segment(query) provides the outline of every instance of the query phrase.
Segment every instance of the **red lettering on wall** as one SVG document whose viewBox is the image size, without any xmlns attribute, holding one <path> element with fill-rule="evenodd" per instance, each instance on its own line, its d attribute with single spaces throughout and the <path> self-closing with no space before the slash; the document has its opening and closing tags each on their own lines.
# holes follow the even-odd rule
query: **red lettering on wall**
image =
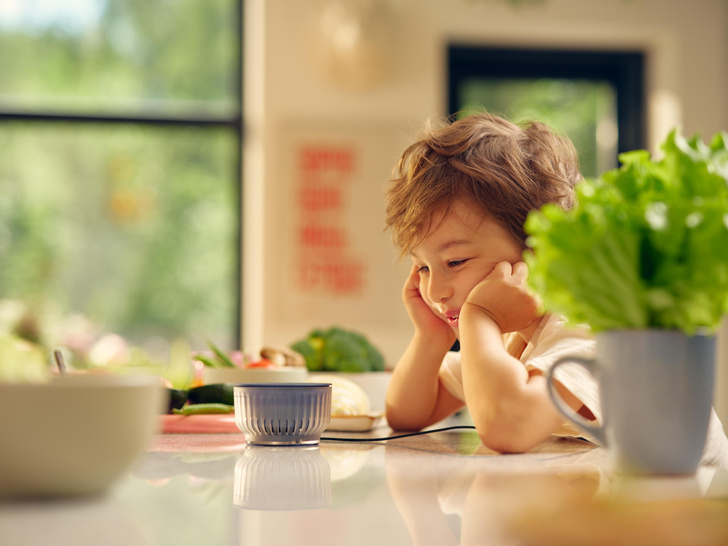
<svg viewBox="0 0 728 546">
<path fill-rule="evenodd" d="M 302 171 L 333 170 L 345 173 L 351 173 L 353 170 L 353 155 L 351 150 L 346 148 L 321 146 L 306 146 L 301 149 L 299 157 L 299 165 Z"/>
<path fill-rule="evenodd" d="M 355 167 L 354 152 L 348 145 L 307 144 L 300 147 L 297 152 L 297 171 L 294 179 L 297 211 L 294 238 L 297 245 L 297 267 L 296 278 L 299 289 L 306 292 L 331 293 L 336 295 L 361 293 L 364 286 L 365 268 L 362 262 L 353 256 L 346 224 L 348 213 L 353 205 L 347 197 Z"/>
<path fill-rule="evenodd" d="M 300 265 L 299 272 L 299 286 L 306 291 L 313 291 L 319 289 L 327 289 L 332 292 L 339 294 L 355 293 L 361 290 L 363 286 L 363 271 L 361 263 L 355 260 L 347 262 L 340 262 L 326 261 L 320 262 L 308 261 L 304 259 Z"/>
<path fill-rule="evenodd" d="M 311 212 L 318 212 L 330 209 L 338 209 L 342 207 L 341 192 L 339 188 L 316 187 L 304 186 L 299 189 L 298 196 L 298 205 L 302 211 Z"/>
<path fill-rule="evenodd" d="M 346 246 L 346 238 L 342 229 L 334 227 L 326 227 L 314 225 L 304 225 L 299 232 L 299 244 L 305 247 L 313 247 L 330 249 L 332 248 L 341 249 Z"/>
</svg>

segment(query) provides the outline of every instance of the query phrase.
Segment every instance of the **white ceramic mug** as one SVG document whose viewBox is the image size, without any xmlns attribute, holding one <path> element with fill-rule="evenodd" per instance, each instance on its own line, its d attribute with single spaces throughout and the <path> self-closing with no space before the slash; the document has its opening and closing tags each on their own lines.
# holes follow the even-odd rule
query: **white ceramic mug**
<svg viewBox="0 0 728 546">
<path fill-rule="evenodd" d="M 638 474 L 692 474 L 697 470 L 705 444 L 713 399 L 715 356 L 715 338 L 703 335 L 687 336 L 677 330 L 612 330 L 598 335 L 596 358 L 565 357 L 556 361 L 546 375 L 549 394 L 559 412 L 567 419 L 612 451 L 618 470 Z M 601 394 L 602 424 L 594 424 L 576 414 L 559 396 L 554 384 L 555 372 L 559 367 L 570 363 L 582 366 L 598 381 Z"/>
</svg>

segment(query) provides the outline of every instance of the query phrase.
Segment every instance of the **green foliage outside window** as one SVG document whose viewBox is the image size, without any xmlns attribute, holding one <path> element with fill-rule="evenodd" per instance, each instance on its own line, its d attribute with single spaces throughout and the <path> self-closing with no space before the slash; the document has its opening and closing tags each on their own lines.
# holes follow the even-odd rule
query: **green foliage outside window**
<svg viewBox="0 0 728 546">
<path fill-rule="evenodd" d="M 232 184 L 219 182 L 233 178 L 234 140 L 227 131 L 219 129 L 175 130 L 156 128 L 94 126 L 86 127 L 13 123 L 0 126 L 0 148 L 8 152 L 0 168 L 0 284 L 4 296 L 82 312 L 116 331 L 143 336 L 145 331 L 172 336 L 194 331 L 216 333 L 228 327 L 236 302 L 229 296 L 234 290 L 237 199 Z"/>
<path fill-rule="evenodd" d="M 182 337 L 201 347 L 208 337 L 224 347 L 234 341 L 239 280 L 237 276 L 239 211 L 238 207 L 240 142 L 234 126 L 224 121 L 237 118 L 240 106 L 238 92 L 238 3 L 234 0 L 182 0 L 171 2 L 128 0 L 83 0 L 60 4 L 57 13 L 28 9 L 13 18 L 0 16 L 0 111 L 44 114 L 198 118 L 205 115 L 224 123 L 204 126 L 192 124 L 150 125 L 113 121 L 89 123 L 0 118 L 0 300 L 21 301 L 43 327 L 43 341 L 58 343 L 46 319 L 81 314 L 94 323 L 97 332 L 116 332 L 134 343 Z M 32 338 L 32 329 L 25 323 L 25 333 Z"/>
<path fill-rule="evenodd" d="M 58 7 L 44 16 L 41 9 L 34 9 L 34 2 L 17 3 L 26 10 L 16 17 L 0 16 L 0 104 L 63 111 L 141 112 L 146 111 L 227 113 L 238 111 L 236 94 L 238 51 L 236 0 L 176 0 L 172 2 L 141 0 L 75 0 L 71 2 L 45 3 L 45 8 Z"/>
<path fill-rule="evenodd" d="M 572 140 L 578 152 L 582 174 L 586 177 L 593 177 L 616 166 L 616 99 L 614 90 L 609 83 L 583 80 L 553 79 L 498 79 L 474 78 L 463 83 L 458 92 L 462 113 L 483 108 L 493 113 L 502 115 L 513 121 L 536 120 L 546 123 Z"/>
</svg>

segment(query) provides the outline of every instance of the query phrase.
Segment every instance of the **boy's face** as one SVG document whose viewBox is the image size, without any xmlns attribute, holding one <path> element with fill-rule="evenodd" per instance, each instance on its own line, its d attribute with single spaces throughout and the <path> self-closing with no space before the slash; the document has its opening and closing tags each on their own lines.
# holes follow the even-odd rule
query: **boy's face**
<svg viewBox="0 0 728 546">
<path fill-rule="evenodd" d="M 489 274 L 499 262 L 507 261 L 512 264 L 522 261 L 522 251 L 501 225 L 488 218 L 481 211 L 470 208 L 461 201 L 457 201 L 437 229 L 427 235 L 425 239 L 410 252 L 414 264 L 418 269 L 420 294 L 434 313 L 454 329 L 458 336 L 458 320 L 461 307 L 472 289 Z M 434 216 L 432 225 L 436 227 L 443 216 Z"/>
</svg>

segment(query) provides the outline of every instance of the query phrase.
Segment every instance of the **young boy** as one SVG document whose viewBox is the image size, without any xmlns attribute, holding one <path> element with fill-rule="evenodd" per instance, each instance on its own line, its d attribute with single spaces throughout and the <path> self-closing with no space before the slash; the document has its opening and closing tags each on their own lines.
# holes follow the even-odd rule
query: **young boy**
<svg viewBox="0 0 728 546">
<path fill-rule="evenodd" d="M 489 448 L 503 452 L 524 452 L 544 440 L 563 424 L 547 394 L 543 373 L 559 356 L 570 355 L 593 356 L 594 342 L 586 330 L 566 330 L 560 317 L 539 314 L 539 299 L 526 288 L 528 270 L 521 258 L 527 243 L 523 226 L 529 212 L 553 201 L 568 209 L 573 203 L 573 187 L 581 178 L 573 145 L 539 122 L 520 127 L 501 118 L 483 113 L 472 115 L 436 130 L 431 129 L 403 153 L 388 191 L 387 225 L 402 256 L 410 255 L 413 265 L 403 289 L 403 301 L 414 327 L 414 337 L 395 368 L 387 394 L 386 411 L 390 427 L 400 430 L 417 430 L 433 424 L 467 406 L 482 441 Z M 566 366 L 557 388 L 566 402 L 585 417 L 594 419 L 596 387 L 579 366 Z M 456 339 L 460 342 L 460 352 L 449 352 Z"/>
</svg>

